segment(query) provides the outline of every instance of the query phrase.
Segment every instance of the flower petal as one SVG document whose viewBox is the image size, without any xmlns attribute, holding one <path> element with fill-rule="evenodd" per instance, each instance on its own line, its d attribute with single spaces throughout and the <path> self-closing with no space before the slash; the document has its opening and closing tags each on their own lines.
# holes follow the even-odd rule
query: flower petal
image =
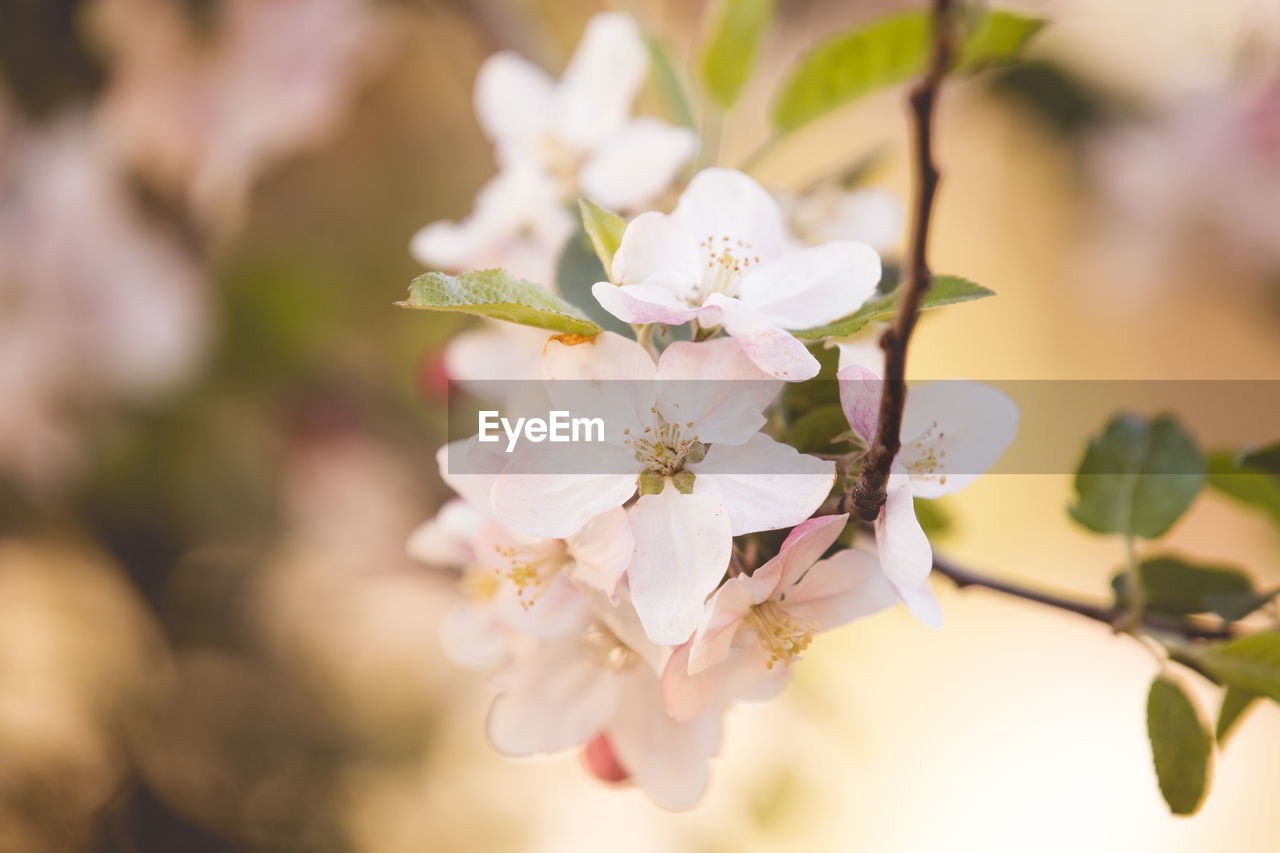
<svg viewBox="0 0 1280 853">
<path fill-rule="evenodd" d="M 553 81 L 547 73 L 520 55 L 510 51 L 504 51 L 491 55 L 481 66 L 475 79 L 474 105 L 478 121 L 486 134 L 503 148 L 516 146 L 530 148 L 535 144 L 538 136 L 547 123 L 554 85 Z"/>
<path fill-rule="evenodd" d="M 672 126 L 652 118 L 639 118 L 631 121 L 605 143 L 584 166 L 578 176 L 584 195 L 605 207 L 621 210 L 633 210 L 641 207 L 664 193 L 671 185 L 680 169 L 696 151 L 698 142 L 696 134 L 689 128 Z"/>
<path fill-rule="evenodd" d="M 483 383 L 505 380 L 536 381 L 542 379 L 541 357 L 544 346 L 553 335 L 548 330 L 505 323 L 486 323 L 454 336 L 444 348 L 444 365 L 449 378 L 460 383 L 478 382 Z"/>
<path fill-rule="evenodd" d="M 630 112 L 634 98 L 646 79 L 649 65 L 649 51 L 634 20 L 627 15 L 616 13 L 601 13 L 592 17 L 555 91 L 553 109 L 555 133 L 573 150 L 584 153 L 594 150 L 623 126 Z"/>
<path fill-rule="evenodd" d="M 884 330 L 890 324 L 881 322 L 870 323 L 855 339 L 833 341 L 839 350 L 838 370 L 854 365 L 860 366 L 868 370 L 877 377 L 883 376 L 885 359 L 884 352 L 880 344 L 880 340 Z"/>
<path fill-rule="evenodd" d="M 583 473 L 564 473 L 564 454 L 550 444 L 525 444 L 516 449 L 504 471 L 493 480 L 491 495 L 494 516 L 504 525 L 518 532 L 546 538 L 566 538 L 576 533 L 597 516 L 623 505 L 636 491 L 636 473 L 610 473 L 618 468 L 608 460 L 580 463 Z M 591 449 L 617 450 L 611 446 L 598 444 L 579 444 L 579 450 L 584 453 Z"/>
<path fill-rule="evenodd" d="M 440 474 L 445 483 L 481 513 L 488 516 L 493 514 L 491 499 L 492 489 L 499 473 L 505 468 L 509 461 L 506 455 L 488 445 L 482 445 L 474 436 L 468 439 L 453 441 L 437 449 L 436 460 Z"/>
<path fill-rule="evenodd" d="M 899 466 L 895 467 L 889 478 L 886 504 L 875 523 L 875 534 L 881 567 L 888 578 L 898 588 L 914 588 L 927 578 L 932 568 L 932 548 L 915 514 L 910 479 Z"/>
<path fill-rule="evenodd" d="M 498 621 L 492 603 L 465 600 L 450 611 L 441 624 L 441 644 L 447 658 L 458 665 L 471 669 L 486 671 L 501 665 L 508 659 L 510 652 L 508 630 Z"/>
<path fill-rule="evenodd" d="M 811 625 L 815 630 L 824 631 L 883 610 L 897 603 L 899 597 L 885 576 L 875 555 L 856 549 L 847 549 L 817 563 L 795 583 L 780 591 L 780 604 L 797 623 Z"/>
<path fill-rule="evenodd" d="M 602 729 L 620 708 L 624 684 L 623 677 L 599 666 L 594 649 L 576 637 L 542 643 L 513 662 L 500 676 L 504 687 L 491 705 L 487 722 L 487 733 L 494 748 L 504 756 L 521 757 L 564 750 L 586 742 Z"/>
<path fill-rule="evenodd" d="M 959 491 L 987 471 L 1011 445 L 1017 434 L 1020 416 L 1017 404 L 1003 392 L 982 383 L 958 380 L 933 382 L 911 388 L 907 396 L 902 425 L 903 447 L 897 461 L 911 474 L 912 491 L 917 497 L 933 498 Z"/>
<path fill-rule="evenodd" d="M 589 620 L 591 612 L 582 596 L 569 578 L 561 572 L 551 579 L 534 599 L 520 596 L 514 584 L 505 583 L 499 589 L 493 603 L 497 617 L 502 623 L 524 636 L 545 639 L 563 637 L 582 629 Z"/>
<path fill-rule="evenodd" d="M 941 606 L 928 580 L 912 586 L 894 586 L 896 593 L 911 613 L 927 626 L 936 629 L 941 629 L 943 625 L 943 615 Z"/>
<path fill-rule="evenodd" d="M 901 200 L 893 193 L 880 187 L 862 187 L 851 191 L 830 185 L 796 200 L 790 212 L 793 224 L 814 244 L 840 240 L 852 240 L 866 243 L 878 251 L 883 251 L 892 247 L 901 239 L 904 219 Z"/>
<path fill-rule="evenodd" d="M 634 549 L 634 539 L 625 510 L 618 508 L 602 514 L 591 520 L 579 532 L 566 539 L 566 546 L 570 557 L 574 560 L 573 577 L 578 580 L 612 597 L 631 560 Z"/>
<path fill-rule="evenodd" d="M 665 712 L 657 680 L 646 673 L 633 673 L 628 680 L 626 691 L 617 713 L 608 726 L 607 733 L 619 761 L 631 774 L 636 783 L 661 807 L 679 811 L 693 807 L 706 789 L 709 777 L 708 761 L 719 749 L 721 733 L 721 711 L 717 709 L 687 722 L 676 721 Z"/>
<path fill-rule="evenodd" d="M 557 339 L 549 340 L 543 351 L 543 374 L 547 380 L 646 380 L 654 378 L 657 368 L 651 356 L 640 344 L 616 333 L 605 331 L 584 342 L 569 344 Z"/>
<path fill-rule="evenodd" d="M 763 577 L 760 571 L 750 576 L 742 575 L 729 579 L 717 590 L 705 606 L 701 620 L 689 645 L 686 661 L 688 674 L 695 674 L 723 661 L 728 655 L 738 626 L 754 605 L 766 600 L 772 593 L 777 581 L 776 572 L 772 578 Z"/>
<path fill-rule="evenodd" d="M 781 545 L 778 555 L 769 563 L 777 561 L 781 567 L 778 585 L 779 592 L 791 586 L 812 567 L 835 542 L 847 524 L 848 514 L 840 514 L 810 518 L 795 527 Z"/>
<path fill-rule="evenodd" d="M 784 665 L 768 666 L 769 660 L 758 641 L 748 631 L 746 643 L 734 643 L 721 663 L 700 671 L 689 673 L 690 649 L 688 645 L 677 648 L 663 673 L 662 680 L 663 703 L 668 714 L 677 720 L 692 720 L 706 713 L 715 713 L 736 700 L 761 701 L 775 697 L 790 680 L 791 666 Z"/>
<path fill-rule="evenodd" d="M 820 369 L 818 362 L 801 341 L 772 323 L 752 307 L 738 299 L 719 293 L 712 293 L 704 302 L 704 313 L 712 325 L 717 321 L 724 325 L 725 330 L 759 368 L 770 375 L 788 381 L 804 381 L 817 375 Z"/>
<path fill-rule="evenodd" d="M 883 388 L 883 379 L 868 368 L 855 364 L 842 366 L 837 375 L 841 405 L 853 432 L 861 438 L 869 447 L 874 439 L 877 428 Z"/>
<path fill-rule="evenodd" d="M 636 545 L 633 559 L 628 571 L 632 602 L 649 638 L 657 644 L 676 645 L 686 641 L 697 627 L 706 597 L 716 588 L 728 565 L 732 544 L 729 516 L 717 498 L 696 494 L 682 495 L 669 483 L 665 483 L 662 494 L 642 496 L 630 510 L 630 521 Z"/>
<path fill-rule="evenodd" d="M 775 399 L 783 384 L 759 369 L 733 340 L 721 338 L 709 341 L 672 343 L 663 353 L 658 364 L 658 408 L 669 423 L 691 423 L 701 441 L 741 445 L 767 423 L 762 413 Z"/>
<path fill-rule="evenodd" d="M 429 565 L 459 568 L 464 567 L 474 561 L 475 553 L 474 544 L 485 524 L 486 516 L 462 498 L 452 498 L 442 505 L 435 517 L 422 524 L 412 532 L 406 544 L 406 552 L 413 558 Z"/>
<path fill-rule="evenodd" d="M 656 391 L 650 381 L 656 373 L 656 365 L 646 349 L 634 341 L 612 332 L 605 331 L 584 342 L 569 344 L 555 338 L 548 342 L 543 353 L 544 384 L 556 408 L 570 412 L 572 417 L 602 418 L 604 425 L 605 441 L 621 447 L 627 437 L 626 430 L 636 431 L 649 423 Z M 581 457 L 582 462 L 571 470 L 583 473 L 629 470 L 639 471 L 638 466 L 620 468 L 616 465 L 590 468 L 586 463 L 593 454 L 605 452 L 601 444 L 558 445 L 571 456 Z M 632 450 L 622 455 L 634 462 Z"/>
<path fill-rule="evenodd" d="M 646 283 L 651 277 L 663 276 L 661 284 L 678 297 L 696 287 L 702 276 L 696 242 L 672 217 L 658 212 L 647 212 L 639 215 L 627 225 L 613 258 L 611 272 L 613 281 L 621 285 Z"/>
<path fill-rule="evenodd" d="M 835 467 L 833 462 L 801 454 L 793 448 L 758 433 L 743 445 L 733 446 L 721 444 L 712 446 L 703 462 L 686 466 L 695 473 L 694 496 L 712 496 L 723 505 L 731 522 L 733 535 L 794 526 L 809 517 L 827 497 L 834 482 Z"/>
<path fill-rule="evenodd" d="M 554 284 L 555 263 L 565 242 L 572 232 L 573 222 L 561 203 L 556 190 L 548 177 L 528 162 L 506 166 L 477 193 L 471 214 L 459 223 L 439 222 L 423 227 L 411 240 L 410 251 L 419 262 L 430 268 L 456 271 L 500 267 L 517 277 L 545 285 Z"/>
<path fill-rule="evenodd" d="M 842 241 L 800 250 L 763 265 L 751 268 L 741 282 L 739 297 L 773 323 L 785 329 L 805 329 L 828 323 L 852 313 L 874 294 L 881 275 L 881 263 L 878 254 L 867 245 L 850 241 Z"/>
<path fill-rule="evenodd" d="M 695 245 L 708 238 L 721 239 L 727 237 L 732 246 L 742 242 L 744 252 L 766 264 L 787 253 L 791 245 L 779 206 L 770 194 L 756 181 L 740 171 L 721 168 L 706 168 L 695 175 L 685 190 L 672 213 L 672 218 Z"/>
<path fill-rule="evenodd" d="M 608 282 L 599 282 L 593 285 L 592 294 L 604 309 L 622 321 L 634 324 L 661 323 L 667 325 L 682 325 L 697 316 L 697 310 L 690 307 L 687 302 L 675 295 L 672 288 L 665 286 L 670 283 L 679 284 L 677 276 L 665 274 L 652 276 L 643 284 L 631 284 L 616 286 Z"/>
</svg>

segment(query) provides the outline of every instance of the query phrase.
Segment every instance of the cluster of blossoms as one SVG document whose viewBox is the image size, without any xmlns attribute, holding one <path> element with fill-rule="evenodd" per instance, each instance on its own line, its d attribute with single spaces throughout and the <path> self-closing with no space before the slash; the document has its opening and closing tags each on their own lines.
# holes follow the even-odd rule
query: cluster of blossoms
<svg viewBox="0 0 1280 853">
<path fill-rule="evenodd" d="M 342 116 L 381 26 L 368 0 L 233 0 L 211 5 L 199 26 L 187 6 L 159 0 L 97 0 L 86 5 L 85 35 L 104 56 L 103 90 L 87 103 L 62 106 L 50 116 L 27 115 L 18 102 L 0 93 L 0 475 L 31 491 L 46 493 L 63 489 L 82 467 L 87 448 L 84 424 L 171 390 L 199 368 L 213 327 L 209 255 L 240 225 L 252 187 L 270 165 L 327 134 Z M 156 210 L 170 208 L 195 227 L 183 233 Z"/>
<path fill-rule="evenodd" d="M 458 571 L 464 596 L 444 629 L 446 648 L 462 663 L 495 671 L 488 737 L 503 755 L 526 756 L 582 748 L 592 772 L 604 779 L 630 778 L 664 808 L 693 806 L 707 785 L 707 760 L 718 751 L 723 715 L 735 701 L 768 699 L 780 691 L 815 635 L 903 602 L 927 624 L 940 626 L 942 611 L 927 582 L 933 558 L 912 502 L 959 490 L 994 462 L 1013 439 L 1018 409 L 999 391 L 970 383 L 937 383 L 911 392 L 886 506 L 866 538 L 837 508 L 843 489 L 836 475 L 856 473 L 862 454 L 808 455 L 779 439 L 773 414 L 785 385 L 815 379 L 820 362 L 794 332 L 825 325 L 853 313 L 877 292 L 882 263 L 874 247 L 850 238 L 805 245 L 770 192 L 741 171 L 708 167 L 692 177 L 670 212 L 641 212 L 627 223 L 603 281 L 591 289 L 600 306 L 637 330 L 636 340 L 604 330 L 589 338 L 515 326 L 489 326 L 452 350 L 446 366 L 457 380 L 529 378 L 536 391 L 505 404 L 603 415 L 603 441 L 575 446 L 572 470 L 548 444 L 526 442 L 508 453 L 470 438 L 440 449 L 441 476 L 459 495 L 413 535 L 408 548 L 419 560 Z M 483 125 L 497 143 L 502 172 L 483 192 L 469 221 L 430 225 L 413 239 L 416 255 L 437 267 L 533 262 L 522 273 L 543 284 L 561 232 L 573 226 L 563 201 L 575 195 L 628 208 L 665 191 L 694 145 L 683 130 L 620 114 L 618 90 L 628 104 L 644 72 L 635 24 L 621 15 L 597 16 L 558 86 L 520 59 L 500 54 L 482 69 L 476 98 Z M 879 408 L 879 379 L 850 346 L 842 351 L 838 395 L 852 436 L 870 446 Z M 685 327 L 688 338 L 658 350 L 648 333 L 656 326 Z M 611 163 L 633 168 L 627 193 L 610 177 Z M 530 196 L 502 198 L 520 180 Z M 654 146 L 628 141 L 647 134 Z"/>
</svg>

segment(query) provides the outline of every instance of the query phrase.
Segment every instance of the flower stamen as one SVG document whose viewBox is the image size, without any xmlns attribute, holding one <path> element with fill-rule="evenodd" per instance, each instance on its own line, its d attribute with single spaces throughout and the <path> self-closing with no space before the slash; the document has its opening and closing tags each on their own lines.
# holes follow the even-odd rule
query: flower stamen
<svg viewBox="0 0 1280 853">
<path fill-rule="evenodd" d="M 550 582 L 571 560 L 563 542 L 556 542 L 549 548 L 542 544 L 535 553 L 524 552 L 513 546 L 493 546 L 499 555 L 509 562 L 510 567 L 506 571 L 494 570 L 498 578 L 506 578 L 514 584 L 521 607 L 528 611 L 545 590 Z"/>
<path fill-rule="evenodd" d="M 778 660 L 788 666 L 803 653 L 812 640 L 814 630 L 811 626 L 798 624 L 773 601 L 769 600 L 752 608 L 746 619 L 764 649 L 770 656 L 765 668 L 771 669 Z"/>
</svg>

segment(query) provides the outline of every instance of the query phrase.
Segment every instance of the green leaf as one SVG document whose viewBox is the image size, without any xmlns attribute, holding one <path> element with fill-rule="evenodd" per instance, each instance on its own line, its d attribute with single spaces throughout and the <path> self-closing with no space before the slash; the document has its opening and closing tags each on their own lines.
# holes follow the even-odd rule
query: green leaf
<svg viewBox="0 0 1280 853">
<path fill-rule="evenodd" d="M 980 17 L 977 24 L 969 29 L 962 46 L 956 67 L 965 70 L 979 69 L 1010 60 L 1018 56 L 1029 41 L 1047 23 L 1044 19 L 1031 17 L 1007 11 L 992 11 Z"/>
<path fill-rule="evenodd" d="M 913 502 L 918 523 L 929 538 L 941 537 L 952 531 L 954 525 L 952 516 L 946 509 L 947 505 L 943 499 L 932 499 L 914 498 Z"/>
<path fill-rule="evenodd" d="M 900 288 L 885 295 L 871 299 L 856 312 L 827 325 L 804 330 L 793 331 L 794 336 L 803 340 L 814 340 L 825 337 L 842 337 L 854 334 L 873 321 L 891 319 L 895 313 L 901 292 Z M 983 298 L 994 295 L 993 291 L 961 277 L 946 275 L 936 275 L 921 304 L 921 311 Z"/>
<path fill-rule="evenodd" d="M 801 414 L 790 426 L 790 443 L 802 453 L 838 453 L 849 452 L 856 441 L 844 412 L 839 404 L 824 404 Z M 836 440 L 840 438 L 840 445 L 836 446 Z"/>
<path fill-rule="evenodd" d="M 1220 746 L 1224 745 L 1227 739 L 1243 716 L 1253 705 L 1255 701 L 1260 698 L 1258 694 L 1238 688 L 1229 686 L 1224 693 L 1215 731 L 1215 737 Z"/>
<path fill-rule="evenodd" d="M 1138 566 L 1147 597 L 1146 610 L 1179 616 L 1217 611 L 1216 605 L 1226 602 L 1228 606 L 1241 597 L 1258 598 L 1250 579 L 1245 573 L 1232 567 L 1191 564 L 1177 557 L 1161 556 L 1143 560 Z M 1112 586 L 1115 591 L 1118 606 L 1124 607 L 1128 598 L 1128 574 L 1123 572 L 1113 577 Z"/>
<path fill-rule="evenodd" d="M 556 287 L 560 296 L 601 328 L 629 337 L 635 338 L 631 326 L 606 311 L 595 298 L 592 292 L 593 285 L 608 278 L 587 234 L 579 228 L 566 242 L 557 263 L 556 274 Z"/>
<path fill-rule="evenodd" d="M 1212 593 L 1206 596 L 1206 600 L 1209 605 L 1210 610 L 1228 622 L 1238 621 L 1248 616 L 1274 598 L 1276 593 L 1272 592 L 1262 594 L 1252 591 L 1247 592 L 1232 592 Z"/>
<path fill-rule="evenodd" d="M 585 198 L 579 198 L 579 205 L 583 227 L 599 259 L 604 278 L 599 280 L 611 280 L 611 270 L 613 257 L 618 248 L 627 225 L 627 221 L 617 214 L 604 208 Z"/>
<path fill-rule="evenodd" d="M 499 269 L 491 269 L 453 276 L 438 272 L 427 273 L 414 279 L 409 289 L 409 298 L 396 304 L 403 307 L 432 310 L 461 312 L 546 329 L 551 331 L 589 337 L 600 333 L 601 327 L 586 317 L 580 310 L 539 285 L 518 279 Z"/>
<path fill-rule="evenodd" d="M 1243 464 L 1233 452 L 1223 451 L 1211 454 L 1208 459 L 1208 482 L 1211 487 L 1239 501 L 1266 511 L 1276 522 L 1280 524 L 1280 478 Z"/>
<path fill-rule="evenodd" d="M 1244 466 L 1273 475 L 1280 476 L 1280 441 L 1246 454 L 1241 461 Z"/>
<path fill-rule="evenodd" d="M 1213 741 L 1208 728 L 1192 699 L 1177 681 L 1162 675 L 1153 682 L 1148 695 L 1147 722 L 1156 773 L 1161 791 L 1172 812 L 1179 815 L 1192 815 L 1199 809 L 1207 792 L 1211 769 Z"/>
<path fill-rule="evenodd" d="M 1260 633 L 1239 638 L 1226 643 L 1211 644 L 1197 654 L 1196 659 L 1204 668 L 1224 684 L 1261 694 L 1280 703 L 1280 633 Z"/>
<path fill-rule="evenodd" d="M 1071 517 L 1091 531 L 1154 538 L 1166 532 L 1191 504 L 1204 482 L 1204 462 L 1194 442 L 1170 416 L 1162 416 L 1150 421 L 1136 415 L 1119 415 L 1110 421 L 1102 435 L 1092 438 L 1074 479 L 1078 500 L 1070 510 Z"/>
<path fill-rule="evenodd" d="M 683 75 L 677 68 L 673 60 L 669 46 L 659 39 L 652 37 L 645 37 L 651 60 L 651 78 L 660 98 L 665 105 L 672 121 L 679 125 L 696 129 L 696 122 Z"/>
<path fill-rule="evenodd" d="M 775 12 L 773 0 L 719 0 L 712 21 L 708 39 L 701 55 L 701 68 L 704 84 L 712 99 L 723 109 L 730 109 L 737 100 L 750 74 L 761 43 Z"/>
<path fill-rule="evenodd" d="M 830 37 L 803 57 L 784 82 L 773 104 L 772 119 L 776 130 L 785 133 L 859 97 L 919 75 L 924 70 L 930 50 L 932 20 L 926 11 L 913 11 L 887 16 Z M 957 66 L 959 70 L 972 70 L 1015 57 L 1027 42 L 1045 24 L 1043 20 L 1003 11 L 993 11 L 981 15 L 964 40 Z"/>
<path fill-rule="evenodd" d="M 809 381 L 785 383 L 779 398 L 779 408 L 787 424 L 794 424 L 803 414 L 828 405 L 840 406 L 837 375 L 839 352 L 835 346 L 829 347 L 819 343 L 812 343 L 805 346 L 820 364 L 819 374 Z"/>
</svg>

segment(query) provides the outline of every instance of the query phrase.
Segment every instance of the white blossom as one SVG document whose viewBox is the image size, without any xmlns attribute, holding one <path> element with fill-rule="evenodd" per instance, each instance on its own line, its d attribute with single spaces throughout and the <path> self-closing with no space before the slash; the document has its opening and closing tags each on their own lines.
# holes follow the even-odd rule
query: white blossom
<svg viewBox="0 0 1280 853">
<path fill-rule="evenodd" d="M 779 206 L 764 188 L 742 172 L 713 167 L 696 175 L 670 215 L 652 211 L 636 217 L 627 227 L 612 263 L 612 281 L 596 283 L 592 292 L 605 309 L 626 322 L 680 325 L 695 320 L 702 328 L 722 326 L 759 368 L 775 377 L 796 382 L 814 377 L 820 366 L 803 344 L 788 332 L 820 326 L 852 313 L 874 293 L 882 271 L 879 256 L 867 245 L 851 241 L 838 241 L 803 249 L 786 230 Z"/>
</svg>

